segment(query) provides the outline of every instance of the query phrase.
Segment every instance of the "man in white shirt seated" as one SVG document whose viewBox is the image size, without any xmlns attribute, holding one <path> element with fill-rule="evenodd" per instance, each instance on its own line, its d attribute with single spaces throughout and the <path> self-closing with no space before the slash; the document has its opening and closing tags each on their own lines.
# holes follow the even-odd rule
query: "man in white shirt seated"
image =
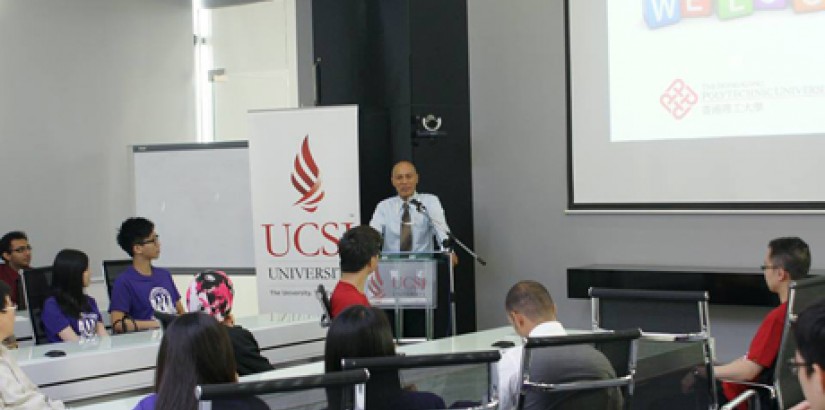
<svg viewBox="0 0 825 410">
<path fill-rule="evenodd" d="M 559 383 L 616 378 L 615 372 L 605 356 L 589 345 L 571 345 L 537 349 L 531 357 L 531 380 L 544 383 Z M 556 307 L 547 289 L 540 283 L 533 281 L 521 281 L 513 286 L 506 295 L 505 306 L 508 317 L 517 334 L 523 337 L 546 337 L 566 335 L 565 329 L 556 317 Z M 499 409 L 505 410 L 516 409 L 522 382 L 521 372 L 523 347 L 517 345 L 504 353 L 497 366 Z M 547 409 L 560 408 L 565 400 L 580 400 L 579 404 L 589 408 L 593 404 L 602 409 L 621 408 L 621 396 L 617 389 L 588 395 L 580 393 L 555 394 L 530 393 L 525 398 L 524 409 Z"/>
</svg>

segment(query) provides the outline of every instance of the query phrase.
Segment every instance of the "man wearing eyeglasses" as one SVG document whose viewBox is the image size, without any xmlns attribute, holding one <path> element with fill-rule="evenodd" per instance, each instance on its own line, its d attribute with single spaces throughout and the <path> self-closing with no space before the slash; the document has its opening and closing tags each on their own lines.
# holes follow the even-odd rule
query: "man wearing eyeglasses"
<svg viewBox="0 0 825 410">
<path fill-rule="evenodd" d="M 787 301 L 790 282 L 807 276 L 812 261 L 808 245 L 798 237 L 783 237 L 770 241 L 762 269 L 768 289 L 779 296 L 780 305 L 769 312 L 763 320 L 756 333 L 745 356 L 730 363 L 713 367 L 716 379 L 748 382 L 757 380 L 764 370 L 773 366 L 779 350 L 784 322 L 787 312 Z M 722 382 L 725 399 L 730 400 L 747 389 L 748 385 Z"/>
<path fill-rule="evenodd" d="M 14 304 L 18 304 L 18 283 L 22 270 L 30 268 L 32 256 L 32 249 L 24 232 L 20 231 L 13 231 L 5 234 L 0 240 L 0 251 L 2 251 L 2 257 L 4 264 L 0 266 L 0 280 L 8 284 L 11 289 L 10 297 Z"/>
<path fill-rule="evenodd" d="M 153 317 L 155 311 L 171 314 L 184 314 L 180 296 L 172 279 L 171 273 L 165 269 L 154 267 L 151 262 L 160 256 L 160 240 L 153 223 L 145 218 L 128 218 L 122 223 L 117 236 L 117 241 L 121 248 L 132 257 L 133 265 L 118 277 L 112 288 L 109 311 L 111 315 L 113 332 L 120 333 L 158 328 L 159 324 Z"/>
<path fill-rule="evenodd" d="M 798 317 L 793 329 L 797 345 L 797 349 L 794 360 L 789 364 L 792 370 L 797 376 L 806 400 L 790 410 L 825 410 L 825 299 L 822 299 L 801 312 Z"/>
</svg>

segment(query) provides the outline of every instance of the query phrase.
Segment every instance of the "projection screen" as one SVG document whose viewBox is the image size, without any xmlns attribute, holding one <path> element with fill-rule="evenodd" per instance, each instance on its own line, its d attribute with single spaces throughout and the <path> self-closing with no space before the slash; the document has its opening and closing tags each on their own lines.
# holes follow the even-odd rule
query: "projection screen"
<svg viewBox="0 0 825 410">
<path fill-rule="evenodd" d="M 569 208 L 582 210 L 641 209 L 776 210 L 825 209 L 825 0 L 566 0 L 568 68 Z"/>
</svg>

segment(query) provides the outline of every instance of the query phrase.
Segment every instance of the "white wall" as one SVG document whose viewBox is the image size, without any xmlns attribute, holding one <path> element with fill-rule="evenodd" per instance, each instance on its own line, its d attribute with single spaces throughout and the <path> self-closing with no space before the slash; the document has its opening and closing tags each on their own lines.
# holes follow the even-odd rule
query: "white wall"
<svg viewBox="0 0 825 410">
<path fill-rule="evenodd" d="M 549 287 L 559 306 L 561 320 L 573 327 L 589 327 L 589 306 L 587 301 L 566 299 L 566 268 L 591 263 L 624 263 L 723 266 L 757 266 L 761 264 L 769 240 L 776 236 L 799 235 L 812 247 L 815 267 L 824 267 L 816 256 L 825 253 L 825 215 L 566 215 L 566 123 L 563 0 L 521 0 L 517 2 L 494 0 L 468 0 L 469 26 L 475 244 L 479 253 L 489 261 L 489 266 L 476 269 L 478 327 L 483 328 L 507 324 L 502 306 L 505 293 L 519 279 L 539 280 Z M 744 353 L 765 308 L 726 307 L 711 305 L 712 333 L 716 336 L 719 357 L 727 361 Z M 769 166 L 794 166 L 779 159 Z"/>
<path fill-rule="evenodd" d="M 95 275 L 101 275 L 100 260 L 127 256 L 115 244 L 116 230 L 123 219 L 132 215 L 134 206 L 129 145 L 164 142 L 194 142 L 195 136 L 191 0 L 0 0 L 0 85 L 0 173 L 3 183 L 0 211 L 0 232 L 21 228 L 28 233 L 34 249 L 33 265 L 50 265 L 57 251 L 66 247 L 78 248 L 90 254 Z M 99 305 L 109 306 L 105 298 Z"/>
</svg>

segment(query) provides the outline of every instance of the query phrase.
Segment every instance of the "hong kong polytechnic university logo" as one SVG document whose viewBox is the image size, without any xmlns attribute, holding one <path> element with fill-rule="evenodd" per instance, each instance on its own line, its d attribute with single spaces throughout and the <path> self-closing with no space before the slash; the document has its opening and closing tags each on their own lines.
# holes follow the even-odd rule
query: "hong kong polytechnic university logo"
<svg viewBox="0 0 825 410">
<path fill-rule="evenodd" d="M 304 139 L 299 152 L 295 157 L 293 171 L 291 175 L 291 181 L 293 186 L 302 196 L 292 205 L 299 206 L 306 211 L 312 213 L 316 211 L 319 203 L 324 197 L 324 192 L 322 189 L 322 183 L 319 169 L 312 155 L 309 145 L 308 134 Z"/>
<path fill-rule="evenodd" d="M 660 97 L 660 103 L 675 119 L 680 120 L 686 116 L 694 105 L 698 103 L 698 96 L 693 89 L 686 84 L 682 79 L 675 79 Z"/>
</svg>

